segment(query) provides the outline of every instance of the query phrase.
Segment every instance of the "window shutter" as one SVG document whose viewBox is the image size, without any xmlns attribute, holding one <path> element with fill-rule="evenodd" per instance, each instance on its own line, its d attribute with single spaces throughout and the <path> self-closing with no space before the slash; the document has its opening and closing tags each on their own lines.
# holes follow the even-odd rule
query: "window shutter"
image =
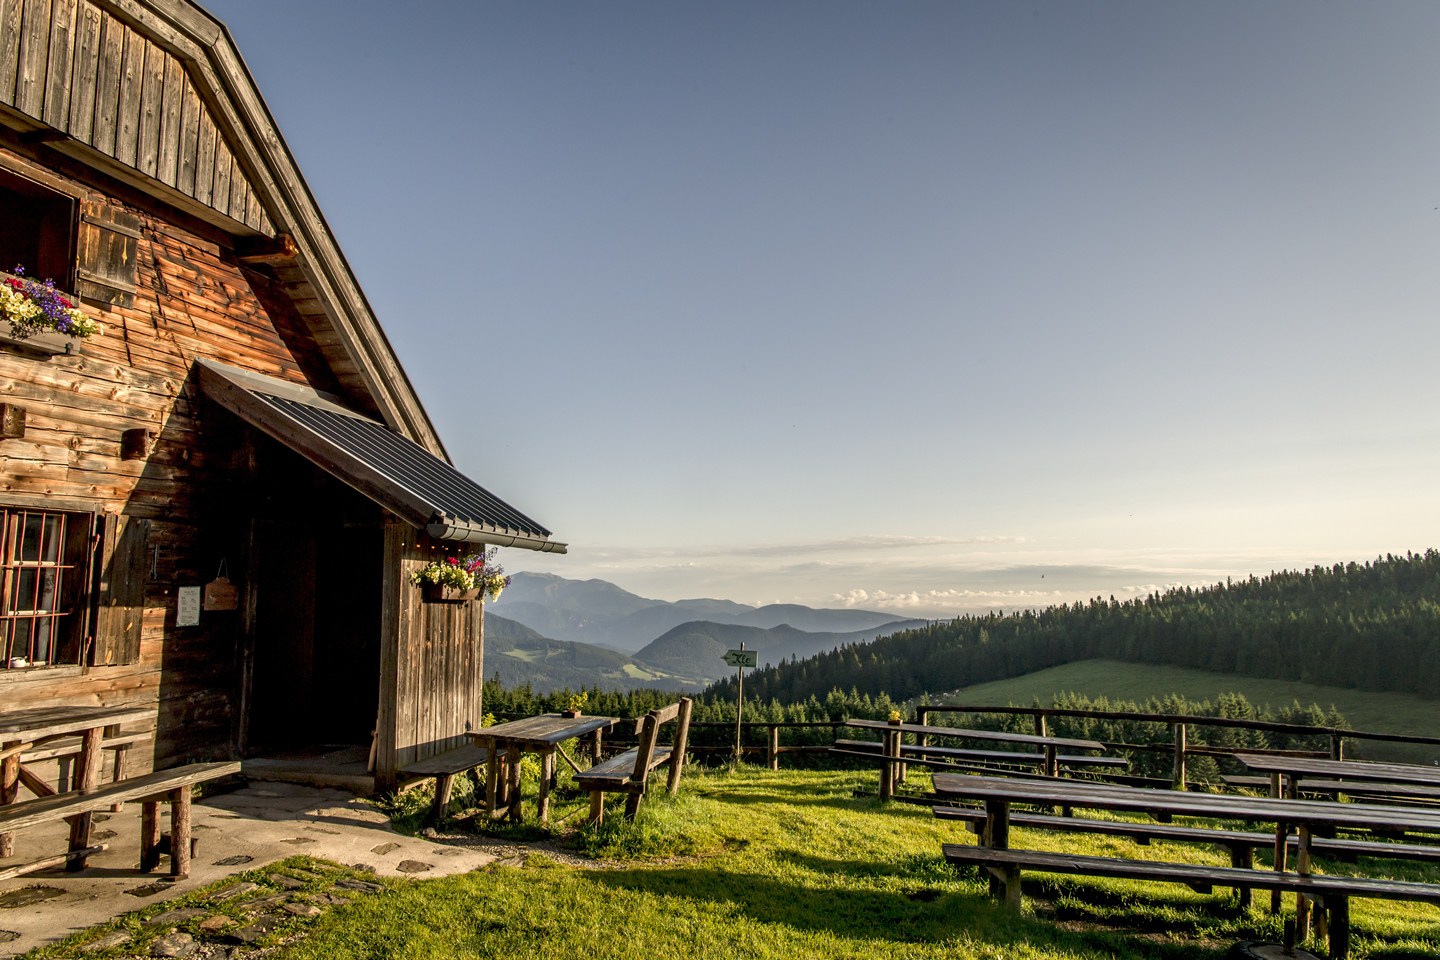
<svg viewBox="0 0 1440 960">
<path fill-rule="evenodd" d="M 137 259 L 140 221 L 138 217 L 121 209 L 98 203 L 84 203 L 82 209 L 78 235 L 77 294 L 86 300 L 128 307 L 133 307 L 138 277 Z"/>
<path fill-rule="evenodd" d="M 139 660 L 141 631 L 145 600 L 147 544 L 150 520 L 108 515 L 103 518 L 102 547 L 94 658 L 94 665 L 120 665 L 134 663 Z"/>
</svg>

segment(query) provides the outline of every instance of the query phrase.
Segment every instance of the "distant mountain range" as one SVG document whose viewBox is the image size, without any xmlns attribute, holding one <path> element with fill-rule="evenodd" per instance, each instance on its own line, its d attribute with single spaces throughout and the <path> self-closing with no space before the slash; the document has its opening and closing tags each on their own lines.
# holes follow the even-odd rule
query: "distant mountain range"
<svg viewBox="0 0 1440 960">
<path fill-rule="evenodd" d="M 549 574 L 518 573 L 500 598 L 486 609 L 523 624 L 548 638 L 607 646 L 628 653 L 635 653 L 669 630 L 692 621 L 770 628 L 786 625 L 805 632 L 848 632 L 868 630 L 900 620 L 893 615 L 871 611 L 816 609 L 798 605 L 778 604 L 756 607 L 725 600 L 695 599 L 670 602 L 642 598 L 604 580 L 575 581 Z"/>
<path fill-rule="evenodd" d="M 548 574 L 517 573 L 499 601 L 487 605 L 485 623 L 485 675 L 498 676 L 505 685 L 529 683 L 539 691 L 597 685 L 619 689 L 649 686 L 695 691 L 733 672 L 721 659 L 726 651 L 743 645 L 758 652 L 760 665 L 808 656 L 928 623 L 924 621 L 895 619 L 890 615 L 871 611 L 815 609 L 798 605 L 749 606 L 725 600 L 702 599 L 671 602 L 645 599 L 602 580 L 575 581 Z"/>
</svg>

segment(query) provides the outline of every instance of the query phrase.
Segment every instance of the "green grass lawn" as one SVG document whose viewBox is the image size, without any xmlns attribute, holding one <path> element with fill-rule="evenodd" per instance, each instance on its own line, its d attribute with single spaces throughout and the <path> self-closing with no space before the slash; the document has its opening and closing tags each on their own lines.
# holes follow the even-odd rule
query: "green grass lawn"
<svg viewBox="0 0 1440 960">
<path fill-rule="evenodd" d="M 1057 693 L 1070 692 L 1087 696 L 1142 702 L 1152 696 L 1175 692 L 1193 700 L 1216 699 L 1220 693 L 1241 693 L 1255 706 L 1281 707 L 1297 700 L 1303 705 L 1315 703 L 1328 710 L 1332 705 L 1340 711 L 1353 729 L 1373 732 L 1440 737 L 1440 702 L 1407 694 L 1374 692 L 1210 672 L 1162 665 L 1139 664 L 1104 660 L 1092 660 L 1067 664 L 1008 679 L 966 687 L 938 700 L 969 705 L 1030 705 L 1036 700 L 1048 706 Z M 1440 758 L 1440 747 L 1373 743 L 1357 748 L 1367 759 L 1430 762 Z"/>
<path fill-rule="evenodd" d="M 579 849 L 604 857 L 598 868 L 569 867 L 539 853 L 520 866 L 495 867 L 445 879 L 391 882 L 385 894 L 337 908 L 314 921 L 306 935 L 272 954 L 285 960 L 340 960 L 368 958 L 645 958 L 691 960 L 750 958 L 946 958 L 950 960 L 1100 960 L 1104 958 L 1218 960 L 1235 940 L 1280 938 L 1280 920 L 1259 909 L 1241 915 L 1226 891 L 1206 896 L 1178 886 L 1039 876 L 1027 880 L 1024 915 L 1010 915 L 989 899 L 979 878 L 953 870 L 939 856 L 942 842 L 972 842 L 962 825 L 936 822 L 926 806 L 876 801 L 874 772 L 779 771 L 742 768 L 738 772 L 688 773 L 680 797 L 648 800 L 638 823 L 613 822 L 572 836 Z M 1440 910 L 1427 906 L 1359 900 L 1352 905 L 1356 958 L 1440 955 Z M 1089 853 L 1228 862 L 1214 850 L 1018 830 L 1013 845 Z M 1358 866 L 1321 864 L 1322 870 L 1376 872 L 1394 864 L 1363 860 Z M 560 805 L 559 816 L 575 814 L 584 801 L 576 796 Z M 1425 870 L 1401 864 L 1395 875 L 1423 880 Z M 920 791 L 928 786 L 922 773 L 909 786 Z"/>
</svg>

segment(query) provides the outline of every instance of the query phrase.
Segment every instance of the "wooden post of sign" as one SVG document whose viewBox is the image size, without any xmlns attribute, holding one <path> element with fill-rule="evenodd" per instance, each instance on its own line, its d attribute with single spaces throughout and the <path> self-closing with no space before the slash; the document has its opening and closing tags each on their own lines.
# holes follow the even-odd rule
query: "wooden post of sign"
<svg viewBox="0 0 1440 960">
<path fill-rule="evenodd" d="M 742 732 L 743 692 L 743 673 L 744 667 L 743 662 L 737 665 L 737 712 L 736 735 L 734 757 L 734 763 L 737 768 L 741 760 L 742 750 L 741 738 Z M 744 651 L 744 643 L 742 640 L 740 650 Z"/>
</svg>

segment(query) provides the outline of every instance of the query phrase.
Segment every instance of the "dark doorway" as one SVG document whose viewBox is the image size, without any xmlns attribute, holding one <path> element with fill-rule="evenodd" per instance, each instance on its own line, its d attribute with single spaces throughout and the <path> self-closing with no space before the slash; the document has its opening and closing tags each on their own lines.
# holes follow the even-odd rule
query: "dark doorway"
<svg viewBox="0 0 1440 960">
<path fill-rule="evenodd" d="M 249 694 L 246 753 L 251 755 L 325 744 L 370 745 L 377 715 L 383 549 L 383 523 L 379 507 L 295 454 L 274 444 L 265 444 L 260 473 L 267 476 L 255 527 L 255 621 L 251 642 L 253 670 Z"/>
</svg>

